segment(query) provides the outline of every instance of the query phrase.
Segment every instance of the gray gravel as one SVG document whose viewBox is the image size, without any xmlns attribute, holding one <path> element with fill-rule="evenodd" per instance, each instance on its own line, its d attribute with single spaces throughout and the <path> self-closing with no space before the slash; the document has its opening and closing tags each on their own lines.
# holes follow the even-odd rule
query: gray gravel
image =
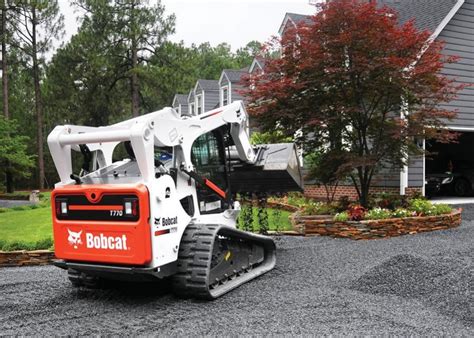
<svg viewBox="0 0 474 338">
<path fill-rule="evenodd" d="M 370 334 L 474 336 L 473 298 L 474 206 L 467 206 L 465 212 L 465 219 L 461 227 L 449 230 L 377 241 L 355 241 L 322 237 L 305 238 L 295 237 L 277 238 L 278 254 L 277 266 L 273 271 L 213 302 L 206 302 L 178 299 L 171 295 L 167 284 L 145 285 L 124 285 L 108 290 L 76 290 L 71 287 L 64 272 L 54 267 L 0 268 L 0 334 L 31 335 L 67 334 L 78 335 L 116 334 L 209 335 L 236 334 L 308 334 L 363 335 Z"/>
</svg>

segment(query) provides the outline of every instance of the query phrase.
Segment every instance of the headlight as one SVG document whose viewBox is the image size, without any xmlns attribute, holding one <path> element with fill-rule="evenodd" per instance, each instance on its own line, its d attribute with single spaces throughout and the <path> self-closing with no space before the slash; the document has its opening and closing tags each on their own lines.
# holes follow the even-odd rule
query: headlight
<svg viewBox="0 0 474 338">
<path fill-rule="evenodd" d="M 442 184 L 449 184 L 453 181 L 453 177 L 447 177 L 442 180 Z"/>
</svg>

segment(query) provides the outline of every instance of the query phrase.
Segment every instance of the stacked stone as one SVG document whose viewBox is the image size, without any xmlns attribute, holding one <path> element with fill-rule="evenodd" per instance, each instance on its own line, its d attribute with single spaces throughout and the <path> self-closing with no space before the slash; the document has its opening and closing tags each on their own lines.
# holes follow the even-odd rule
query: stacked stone
<svg viewBox="0 0 474 338">
<path fill-rule="evenodd" d="M 54 252 L 46 250 L 28 251 L 18 251 L 6 252 L 0 251 L 0 267 L 23 266 L 38 265 L 42 265 L 49 264 L 55 257 Z"/>
<path fill-rule="evenodd" d="M 296 231 L 307 236 L 318 235 L 339 238 L 349 238 L 358 240 L 367 239 L 377 239 L 440 230 L 458 227 L 461 223 L 461 214 L 462 210 L 458 209 L 447 215 L 419 217 L 397 218 L 381 220 L 374 220 L 338 222 L 333 220 L 331 216 L 324 217 L 318 216 L 302 216 L 297 213 L 292 217 L 293 225 Z"/>
</svg>

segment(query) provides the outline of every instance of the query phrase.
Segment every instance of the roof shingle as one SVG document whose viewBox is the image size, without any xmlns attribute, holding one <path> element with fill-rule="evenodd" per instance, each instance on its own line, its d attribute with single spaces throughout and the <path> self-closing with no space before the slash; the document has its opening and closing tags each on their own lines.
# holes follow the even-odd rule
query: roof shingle
<svg viewBox="0 0 474 338">
<path fill-rule="evenodd" d="M 414 18 L 416 27 L 420 30 L 427 30 L 431 32 L 434 32 L 456 4 L 459 0 L 378 0 L 378 4 L 388 6 L 398 11 L 400 23 L 403 24 Z"/>
<path fill-rule="evenodd" d="M 197 81 L 199 85 L 204 91 L 209 90 L 219 90 L 219 84 L 218 80 L 210 80 L 204 79 L 200 79 Z"/>
</svg>

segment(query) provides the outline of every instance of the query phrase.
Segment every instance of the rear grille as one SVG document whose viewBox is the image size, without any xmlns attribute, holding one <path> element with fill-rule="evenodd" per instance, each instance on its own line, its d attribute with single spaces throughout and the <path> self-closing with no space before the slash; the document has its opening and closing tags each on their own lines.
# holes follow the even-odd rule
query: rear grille
<svg viewBox="0 0 474 338">
<path fill-rule="evenodd" d="M 57 195 L 55 198 L 55 212 L 58 220 L 82 220 L 105 221 L 117 221 L 132 222 L 140 219 L 139 201 L 137 195 L 126 195 L 104 194 L 100 200 L 96 203 L 90 202 L 86 196 L 81 194 L 70 195 Z"/>
</svg>

